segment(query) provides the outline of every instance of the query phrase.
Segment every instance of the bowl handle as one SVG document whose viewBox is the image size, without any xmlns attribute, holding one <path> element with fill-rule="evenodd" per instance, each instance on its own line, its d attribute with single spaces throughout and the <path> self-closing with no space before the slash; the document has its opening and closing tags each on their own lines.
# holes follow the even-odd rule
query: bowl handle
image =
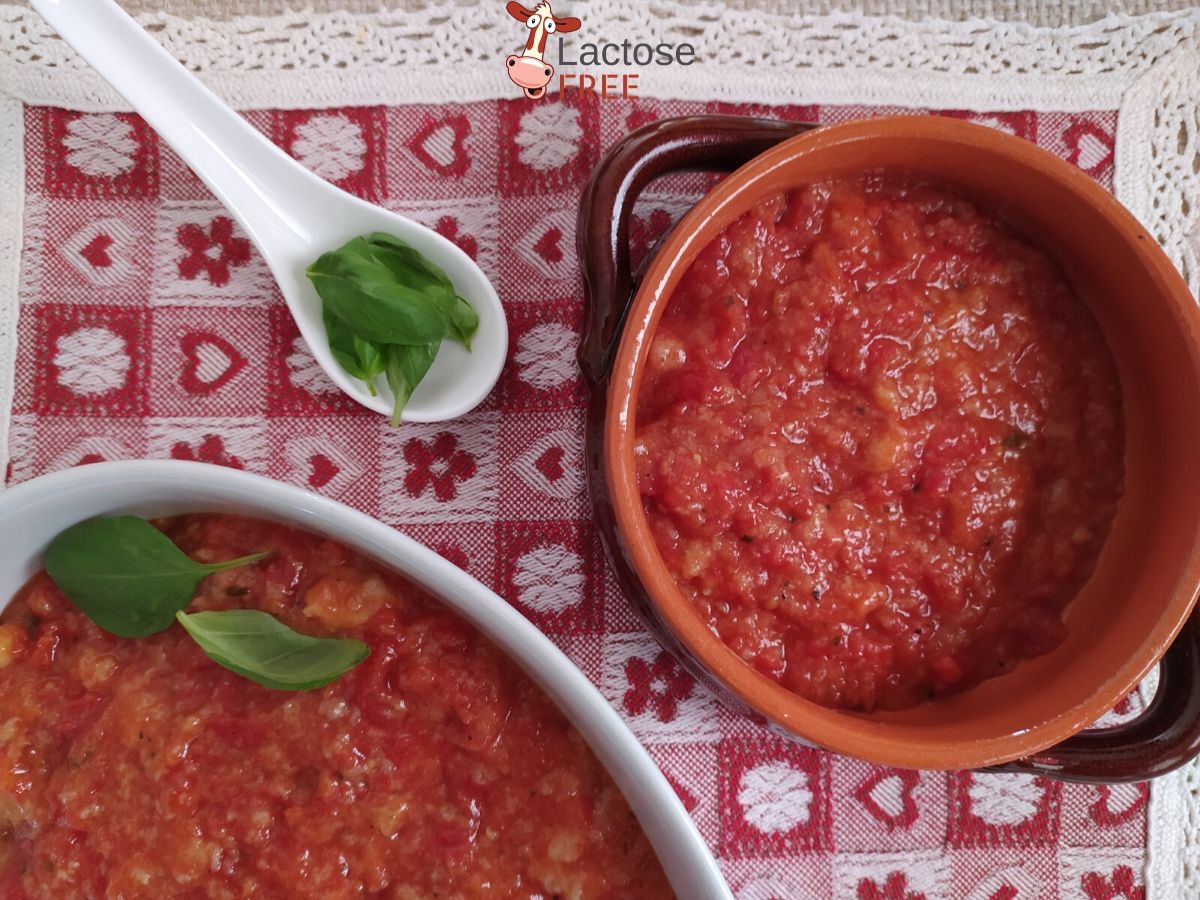
<svg viewBox="0 0 1200 900">
<path fill-rule="evenodd" d="M 1031 773 L 1065 781 L 1107 783 L 1144 781 L 1167 773 L 1187 763 L 1200 752 L 1200 607 L 1196 607 L 1161 661 L 1158 688 L 1147 708 L 1133 720 L 1111 728 L 1084 731 L 1036 755 L 987 770 Z"/>
<path fill-rule="evenodd" d="M 585 324 L 577 356 L 583 372 L 593 389 L 605 381 L 622 323 L 636 290 L 628 245 L 629 222 L 636 199 L 651 181 L 668 173 L 680 171 L 730 171 L 783 140 L 817 126 L 813 124 L 732 116 L 685 116 L 656 121 L 634 131 L 609 151 L 599 163 L 581 197 L 577 227 L 577 248 L 584 280 Z"/>
</svg>

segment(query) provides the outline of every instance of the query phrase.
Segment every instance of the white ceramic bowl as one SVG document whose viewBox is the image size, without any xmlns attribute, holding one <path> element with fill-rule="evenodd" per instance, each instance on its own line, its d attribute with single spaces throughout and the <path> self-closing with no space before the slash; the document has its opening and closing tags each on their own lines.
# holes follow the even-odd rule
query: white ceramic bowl
<svg viewBox="0 0 1200 900">
<path fill-rule="evenodd" d="M 46 475 L 0 493 L 0 605 L 4 605 L 40 566 L 42 554 L 49 541 L 66 527 L 89 517 L 126 513 L 154 516 L 199 512 L 229 512 L 290 524 L 344 543 L 406 576 L 463 616 L 513 658 L 559 706 L 591 746 L 623 792 L 651 842 L 677 895 L 682 898 L 732 898 L 718 867 L 677 796 L 650 757 L 598 691 L 555 645 L 500 597 L 432 551 L 362 513 L 302 489 L 229 468 L 184 461 L 131 461 L 93 464 Z"/>
</svg>

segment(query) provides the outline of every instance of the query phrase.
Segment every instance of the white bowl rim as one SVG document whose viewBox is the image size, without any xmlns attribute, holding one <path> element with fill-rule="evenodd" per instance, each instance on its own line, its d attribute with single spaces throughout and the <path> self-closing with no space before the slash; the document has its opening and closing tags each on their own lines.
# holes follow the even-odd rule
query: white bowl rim
<svg viewBox="0 0 1200 900">
<path fill-rule="evenodd" d="M 345 543 L 408 577 L 468 620 L 521 666 L 548 694 L 581 733 L 622 790 L 656 852 L 678 897 L 732 899 L 716 862 L 672 787 L 625 723 L 586 676 L 534 625 L 495 593 L 439 555 L 387 525 L 338 502 L 297 487 L 240 470 L 193 461 L 133 460 L 95 463 L 44 475 L 0 491 L 0 609 L 39 567 L 44 548 L 59 531 L 82 519 L 125 512 L 146 515 L 227 511 L 295 525 Z"/>
</svg>

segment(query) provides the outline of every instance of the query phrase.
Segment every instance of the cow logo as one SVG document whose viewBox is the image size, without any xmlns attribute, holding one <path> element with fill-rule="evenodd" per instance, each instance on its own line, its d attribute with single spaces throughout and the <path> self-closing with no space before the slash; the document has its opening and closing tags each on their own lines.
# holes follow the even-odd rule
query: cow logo
<svg viewBox="0 0 1200 900">
<path fill-rule="evenodd" d="M 540 2 L 531 10 L 513 0 L 506 7 L 508 13 L 527 27 L 529 34 L 523 51 L 519 54 L 509 55 L 506 59 L 508 75 L 511 81 L 521 88 L 529 99 L 539 99 L 545 95 L 547 86 L 554 75 L 554 66 L 544 59 L 548 38 L 556 32 L 573 32 L 581 27 L 581 19 L 574 17 L 555 17 L 549 2 Z"/>
</svg>

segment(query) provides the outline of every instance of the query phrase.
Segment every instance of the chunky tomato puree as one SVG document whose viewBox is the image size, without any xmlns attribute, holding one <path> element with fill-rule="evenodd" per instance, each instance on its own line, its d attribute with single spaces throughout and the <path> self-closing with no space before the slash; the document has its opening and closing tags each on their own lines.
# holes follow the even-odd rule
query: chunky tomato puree
<svg viewBox="0 0 1200 900">
<path fill-rule="evenodd" d="M 817 183 L 764 202 L 733 223 L 700 254 L 678 286 L 653 337 L 639 395 L 636 458 L 646 516 L 664 561 L 709 627 L 754 668 L 806 698 L 837 709 L 901 708 L 975 684 L 1055 647 L 1065 636 L 1060 613 L 1093 569 L 1123 487 L 1123 424 L 1116 368 L 1097 325 L 1053 261 L 994 216 L 937 185 L 896 173 L 874 173 L 862 178 Z"/>
<path fill-rule="evenodd" d="M 0 643 L 0 894 L 4 898 L 240 898 L 663 897 L 671 895 L 660 866 L 625 800 L 584 742 L 542 692 L 477 631 L 403 579 L 334 542 L 274 524 L 224 515 L 189 515 L 157 523 L 192 558 L 214 562 L 269 548 L 274 554 L 264 563 L 211 576 L 202 583 L 192 609 L 258 608 L 309 634 L 356 636 L 372 646 L 370 659 L 324 689 L 299 693 L 272 692 L 217 666 L 176 626 L 149 639 L 129 640 L 109 636 L 74 609 L 43 573 L 35 577 L 3 614 Z"/>
</svg>

